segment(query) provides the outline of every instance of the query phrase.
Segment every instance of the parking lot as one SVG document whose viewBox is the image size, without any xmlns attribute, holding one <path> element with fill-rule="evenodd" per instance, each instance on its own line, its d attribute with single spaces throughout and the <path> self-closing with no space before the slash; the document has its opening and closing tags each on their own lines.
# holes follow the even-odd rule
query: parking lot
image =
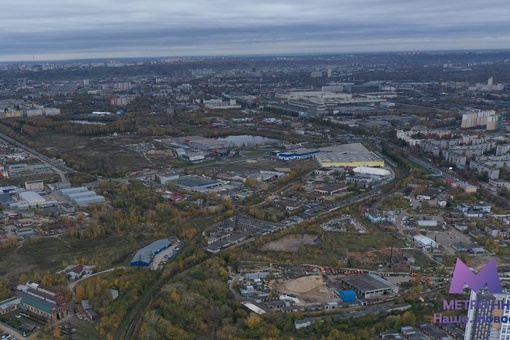
<svg viewBox="0 0 510 340">
<path fill-rule="evenodd" d="M 458 253 L 451 247 L 452 244 L 457 243 L 474 243 L 469 235 L 463 233 L 459 231 L 454 228 L 450 228 L 450 230 L 442 231 L 428 232 L 426 236 L 437 240 L 438 243 L 444 247 L 445 253 L 447 255 L 454 255 Z"/>
</svg>

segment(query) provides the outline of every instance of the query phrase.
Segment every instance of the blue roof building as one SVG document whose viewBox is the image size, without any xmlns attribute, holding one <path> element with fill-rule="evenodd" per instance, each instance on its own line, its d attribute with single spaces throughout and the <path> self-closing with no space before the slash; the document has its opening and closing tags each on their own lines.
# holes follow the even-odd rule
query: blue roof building
<svg viewBox="0 0 510 340">
<path fill-rule="evenodd" d="M 173 244 L 167 239 L 160 239 L 137 251 L 137 252 L 133 257 L 130 266 L 148 267 L 152 261 L 155 255 L 168 248 Z"/>
<path fill-rule="evenodd" d="M 356 301 L 357 297 L 355 291 L 353 290 L 342 290 L 340 293 L 340 298 L 341 298 L 343 302 L 352 302 Z"/>
<path fill-rule="evenodd" d="M 312 157 L 319 154 L 320 152 L 319 150 L 309 149 L 298 149 L 290 151 L 278 153 L 278 158 L 284 160 L 291 160 Z"/>
</svg>

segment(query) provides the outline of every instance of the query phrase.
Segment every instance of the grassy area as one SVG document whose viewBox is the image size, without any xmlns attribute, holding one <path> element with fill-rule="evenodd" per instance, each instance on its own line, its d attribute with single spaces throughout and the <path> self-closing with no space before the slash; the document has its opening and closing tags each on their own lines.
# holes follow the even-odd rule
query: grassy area
<svg viewBox="0 0 510 340">
<path fill-rule="evenodd" d="M 58 174 L 54 173 L 42 173 L 38 174 L 30 172 L 30 174 L 25 176 L 11 176 L 7 178 L 0 179 L 0 185 L 2 186 L 13 185 L 23 187 L 26 181 L 39 180 L 43 180 L 45 184 L 48 183 L 52 183 L 57 182 L 61 180 L 61 178 Z"/>
<path fill-rule="evenodd" d="M 146 167 L 149 162 L 139 154 L 124 148 L 124 145 L 137 143 L 141 141 L 141 137 L 107 137 L 91 138 L 86 136 L 82 136 L 69 134 L 43 134 L 32 138 L 35 143 L 45 150 L 47 154 L 58 157 L 64 158 L 69 165 L 76 169 L 85 171 L 98 170 L 108 173 L 129 171 L 135 169 Z"/>
<path fill-rule="evenodd" d="M 21 324 L 29 324 L 40 327 L 43 327 L 45 324 L 42 317 L 38 318 L 28 318 L 20 315 L 21 310 L 15 310 L 15 311 L 5 314 L 0 317 L 0 321 L 6 324 L 15 329 L 21 333 L 23 333 L 21 330 Z"/>
<path fill-rule="evenodd" d="M 367 234 L 357 234 L 337 232 L 323 232 L 321 244 L 301 246 L 299 250 L 295 253 L 285 252 L 271 252 L 261 251 L 259 246 L 251 245 L 249 249 L 240 253 L 241 260 L 258 260 L 284 264 L 297 263 L 309 263 L 333 266 L 342 265 L 348 252 L 364 252 L 381 249 L 393 246 L 396 247 L 403 247 L 404 243 L 396 239 L 392 234 L 375 231 Z"/>
<path fill-rule="evenodd" d="M 135 330 L 130 327 L 136 327 L 138 323 L 144 312 L 160 289 L 163 283 L 165 278 L 161 274 L 161 272 L 158 272 L 158 276 L 151 282 L 149 288 L 144 291 L 143 293 L 138 299 L 134 306 L 132 306 L 121 322 L 115 335 L 115 339 L 122 339 L 124 335 L 129 332 L 132 334 Z"/>
<path fill-rule="evenodd" d="M 500 259 L 505 263 L 510 263 L 510 245 L 507 244 L 506 246 L 500 246 L 499 249 L 498 254 L 497 254 L 499 259 Z"/>
<path fill-rule="evenodd" d="M 94 340 L 98 339 L 99 338 L 99 334 L 97 332 L 95 328 L 95 324 L 94 324 L 86 319 L 82 320 L 73 320 L 71 323 L 71 327 L 76 329 L 76 333 L 74 334 L 73 335 L 73 339 Z"/>
<path fill-rule="evenodd" d="M 427 168 L 419 164 L 408 158 L 407 159 L 407 160 L 411 166 L 419 170 L 424 171 L 426 175 L 432 174 L 435 173 L 431 171 Z"/>
<path fill-rule="evenodd" d="M 16 280 L 20 274 L 36 270 L 40 272 L 55 271 L 62 269 L 66 263 L 71 263 L 84 262 L 88 264 L 98 265 L 98 269 L 113 266 L 124 265 L 129 261 L 131 256 L 141 245 L 145 245 L 145 242 L 138 243 L 127 237 L 112 237 L 93 239 L 85 239 L 53 238 L 34 239 L 30 242 L 26 241 L 21 247 L 14 249 L 0 249 L 0 275 Z M 12 265 L 16 262 L 16 266 Z"/>
</svg>

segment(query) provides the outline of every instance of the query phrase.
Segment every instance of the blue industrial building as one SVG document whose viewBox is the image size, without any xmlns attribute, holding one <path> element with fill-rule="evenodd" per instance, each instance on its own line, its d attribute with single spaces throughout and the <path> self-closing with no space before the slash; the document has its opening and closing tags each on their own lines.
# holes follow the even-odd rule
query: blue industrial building
<svg viewBox="0 0 510 340">
<path fill-rule="evenodd" d="M 133 257 L 130 266 L 149 267 L 155 255 L 168 248 L 173 244 L 167 239 L 160 239 L 137 251 L 137 253 Z"/>
<path fill-rule="evenodd" d="M 353 290 L 342 290 L 340 293 L 340 298 L 341 298 L 343 302 L 352 302 L 356 301 L 357 297 L 355 291 Z"/>
<path fill-rule="evenodd" d="M 319 154 L 320 152 L 319 150 L 309 149 L 297 149 L 292 151 L 284 152 L 279 152 L 278 154 L 278 158 L 284 160 L 290 160 L 307 158 L 315 156 Z"/>
</svg>

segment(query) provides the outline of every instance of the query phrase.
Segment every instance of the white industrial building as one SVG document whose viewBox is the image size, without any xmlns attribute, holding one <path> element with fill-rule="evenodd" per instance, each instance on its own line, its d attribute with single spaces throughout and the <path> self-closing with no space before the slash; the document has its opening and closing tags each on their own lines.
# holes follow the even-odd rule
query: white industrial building
<svg viewBox="0 0 510 340">
<path fill-rule="evenodd" d="M 413 239 L 415 243 L 421 247 L 426 248 L 438 248 L 439 246 L 439 244 L 435 241 L 430 238 L 420 234 L 413 236 Z"/>
<path fill-rule="evenodd" d="M 42 196 L 35 192 L 31 191 L 25 191 L 20 193 L 19 194 L 20 201 L 9 204 L 10 208 L 26 209 L 38 207 L 42 208 L 43 207 L 55 206 L 59 204 L 59 202 L 54 200 L 46 201 Z"/>
<path fill-rule="evenodd" d="M 373 175 L 384 176 L 389 176 L 392 174 L 387 170 L 382 168 L 366 167 L 357 167 L 353 169 L 353 172 L 358 173 Z"/>
<path fill-rule="evenodd" d="M 95 203 L 101 203 L 106 201 L 105 197 L 97 194 L 93 191 L 90 190 L 86 187 L 76 187 L 72 188 L 68 188 L 59 190 L 61 194 L 72 201 L 76 204 L 80 206 L 84 206 Z"/>
<path fill-rule="evenodd" d="M 67 196 L 70 194 L 89 191 L 90 190 L 86 187 L 74 187 L 70 188 L 60 189 L 60 193 L 65 196 Z"/>
<path fill-rule="evenodd" d="M 84 192 L 80 192 L 69 194 L 66 196 L 72 200 L 79 199 L 77 198 L 82 198 L 96 196 L 97 194 L 93 191 L 86 191 Z"/>
<path fill-rule="evenodd" d="M 19 196 L 22 200 L 28 202 L 30 206 L 31 205 L 34 206 L 45 202 L 45 200 L 42 196 L 35 192 L 31 191 L 20 192 Z"/>
<path fill-rule="evenodd" d="M 80 206 L 84 206 L 95 203 L 101 203 L 106 201 L 105 197 L 101 195 L 94 195 L 94 196 L 78 198 L 74 199 L 74 202 Z"/>
<path fill-rule="evenodd" d="M 438 225 L 438 221 L 434 220 L 418 220 L 417 223 L 418 226 L 421 227 L 437 227 Z"/>
</svg>

